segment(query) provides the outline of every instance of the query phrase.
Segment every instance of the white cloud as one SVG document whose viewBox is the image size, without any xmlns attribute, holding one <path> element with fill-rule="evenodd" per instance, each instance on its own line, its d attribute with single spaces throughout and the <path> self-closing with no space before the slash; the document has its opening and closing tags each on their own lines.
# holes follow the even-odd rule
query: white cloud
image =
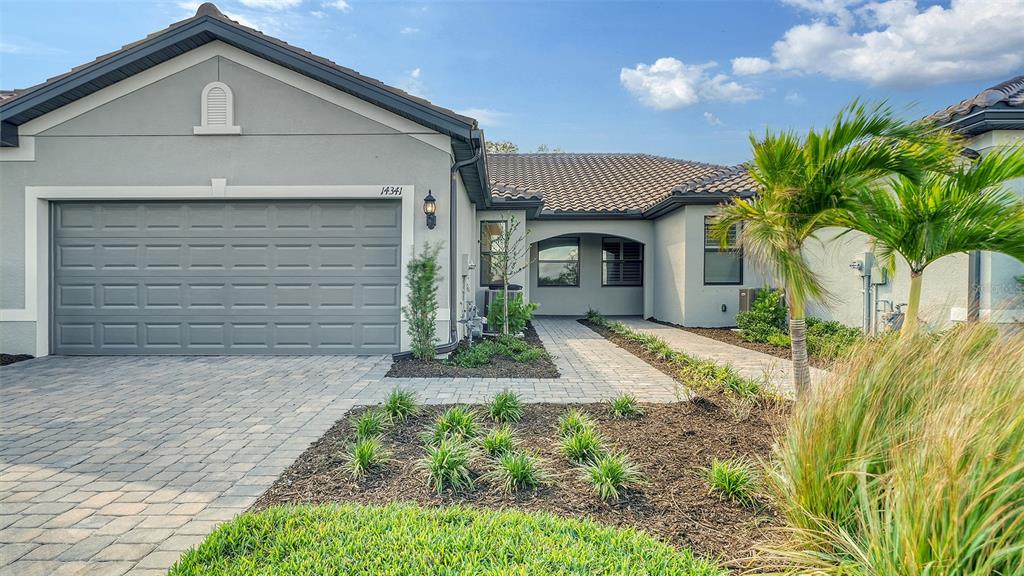
<svg viewBox="0 0 1024 576">
<path fill-rule="evenodd" d="M 318 19 L 322 19 L 327 17 L 326 13 L 322 11 L 311 11 L 309 14 Z"/>
<path fill-rule="evenodd" d="M 667 57 L 656 60 L 653 64 L 639 64 L 633 68 L 622 68 L 620 72 L 620 82 L 644 104 L 658 110 L 671 110 L 693 105 L 705 101 L 717 101 L 742 102 L 759 98 L 760 94 L 752 88 L 739 84 L 723 74 L 712 74 L 708 71 L 718 66 L 715 62 L 693 65 L 688 65 L 674 58 Z"/>
<path fill-rule="evenodd" d="M 343 12 L 348 12 L 352 9 L 347 0 L 332 0 L 322 4 L 323 7 L 336 9 Z"/>
<path fill-rule="evenodd" d="M 422 72 L 421 68 L 417 67 L 409 72 L 398 84 L 398 87 L 411 94 L 418 96 L 422 96 L 423 90 Z"/>
<path fill-rule="evenodd" d="M 466 116 L 476 119 L 479 123 L 481 127 L 493 127 L 502 125 L 508 115 L 507 113 L 487 108 L 466 108 L 468 109 L 456 110 L 457 113 Z"/>
<path fill-rule="evenodd" d="M 717 126 L 722 125 L 722 120 L 712 113 L 707 111 L 703 112 L 703 116 L 708 123 L 713 126 Z"/>
<path fill-rule="evenodd" d="M 914 0 L 783 0 L 788 4 L 811 11 L 817 17 L 813 22 L 792 27 L 772 47 L 772 68 L 810 74 L 818 74 L 838 79 L 857 80 L 878 86 L 915 87 L 957 81 L 993 78 L 1014 73 L 1024 66 L 1024 0 L 952 0 L 949 6 L 935 5 L 919 8 Z"/>
<path fill-rule="evenodd" d="M 0 41 L 0 53 L 9 54 L 14 54 L 23 53 L 26 49 L 22 46 L 10 43 Z"/>
<path fill-rule="evenodd" d="M 755 57 L 738 57 L 731 60 L 733 74 L 738 75 L 754 75 L 764 73 L 771 69 L 772 63 L 767 59 Z"/>
<path fill-rule="evenodd" d="M 415 34 L 421 31 L 419 30 L 421 29 L 414 27 L 408 27 L 408 26 L 400 29 L 400 34 L 406 35 Z"/>
<path fill-rule="evenodd" d="M 244 5 L 251 8 L 267 9 L 272 10 L 282 10 L 296 7 L 301 4 L 302 0 L 238 0 Z"/>
<path fill-rule="evenodd" d="M 807 100 L 803 95 L 798 92 L 794 91 L 789 91 L 784 97 L 784 102 L 795 105 L 800 105 L 805 104 Z"/>
</svg>

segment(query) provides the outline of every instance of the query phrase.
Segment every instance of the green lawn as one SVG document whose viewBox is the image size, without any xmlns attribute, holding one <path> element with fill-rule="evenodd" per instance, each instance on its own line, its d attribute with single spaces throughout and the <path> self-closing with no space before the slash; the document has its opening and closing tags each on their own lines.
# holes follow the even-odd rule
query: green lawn
<svg viewBox="0 0 1024 576">
<path fill-rule="evenodd" d="M 536 574 L 721 576 L 726 573 L 705 560 L 695 559 L 689 552 L 679 552 L 641 532 L 610 528 L 586 520 L 564 519 L 547 514 L 484 510 L 461 507 L 425 508 L 409 505 L 390 505 L 383 507 L 344 505 L 274 507 L 263 512 L 243 515 L 218 527 L 200 546 L 186 553 L 171 570 L 170 575 L 319 575 L 323 574 L 426 575 L 532 575 Z"/>
</svg>

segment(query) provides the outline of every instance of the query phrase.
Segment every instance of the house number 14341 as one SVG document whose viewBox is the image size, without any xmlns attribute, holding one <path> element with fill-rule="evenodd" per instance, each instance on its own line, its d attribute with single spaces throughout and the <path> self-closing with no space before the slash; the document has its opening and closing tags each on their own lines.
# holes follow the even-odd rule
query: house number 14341
<svg viewBox="0 0 1024 576">
<path fill-rule="evenodd" d="M 380 196 L 401 196 L 403 188 L 402 186 L 383 186 L 380 191 Z"/>
</svg>

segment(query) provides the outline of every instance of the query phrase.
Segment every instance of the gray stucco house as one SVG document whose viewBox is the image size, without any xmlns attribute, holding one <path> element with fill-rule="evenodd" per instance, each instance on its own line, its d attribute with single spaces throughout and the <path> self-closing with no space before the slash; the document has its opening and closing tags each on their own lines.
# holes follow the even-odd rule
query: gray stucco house
<svg viewBox="0 0 1024 576">
<path fill-rule="evenodd" d="M 636 154 L 487 155 L 478 122 L 231 21 L 210 4 L 202 5 L 196 15 L 32 88 L 0 93 L 0 350 L 10 354 L 349 354 L 397 352 L 408 347 L 399 309 L 406 300 L 405 263 L 428 242 L 443 243 L 444 278 L 439 314 L 441 340 L 456 340 L 461 328 L 455 320 L 471 302 L 481 306 L 489 280 L 489 240 L 512 214 L 525 223 L 532 264 L 516 278 L 543 314 L 578 315 L 593 307 L 607 314 L 640 315 L 691 326 L 734 325 L 739 289 L 763 287 L 767 282 L 739 252 L 721 250 L 706 238 L 705 223 L 721 200 L 756 193 L 743 169 Z M 965 254 L 928 273 L 949 275 L 950 282 L 926 282 L 925 302 L 940 320 L 967 314 L 969 278 L 977 278 L 979 313 L 995 318 L 1002 295 L 1016 289 L 1012 276 L 1024 273 L 1023 263 L 990 254 L 969 260 Z M 945 121 L 971 135 L 978 153 L 1024 135 L 1024 78 L 1018 78 L 951 109 Z M 847 266 L 866 252 L 865 239 L 846 237 L 841 247 L 812 255 L 839 288 L 842 304 L 813 312 L 859 325 L 863 303 L 861 277 Z M 876 300 L 898 300 L 907 291 L 900 275 L 869 291 Z M 433 222 L 424 214 L 426 197 L 435 198 Z"/>
</svg>

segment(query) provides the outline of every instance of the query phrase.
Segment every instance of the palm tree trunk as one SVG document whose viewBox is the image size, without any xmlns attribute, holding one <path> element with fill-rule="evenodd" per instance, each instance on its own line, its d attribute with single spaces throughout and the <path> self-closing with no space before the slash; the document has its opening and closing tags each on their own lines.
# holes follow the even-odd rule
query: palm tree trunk
<svg viewBox="0 0 1024 576">
<path fill-rule="evenodd" d="M 796 291 L 788 290 L 787 298 L 788 298 L 790 316 L 789 323 L 793 369 L 793 382 L 798 398 L 806 396 L 810 389 L 810 368 L 808 358 L 806 336 L 806 324 L 804 304 L 799 298 L 793 295 Z"/>
<path fill-rule="evenodd" d="M 910 292 L 908 300 L 908 304 L 900 336 L 909 337 L 914 335 L 918 332 L 919 324 L 918 318 L 923 280 L 923 272 L 911 272 L 910 281 Z"/>
</svg>

